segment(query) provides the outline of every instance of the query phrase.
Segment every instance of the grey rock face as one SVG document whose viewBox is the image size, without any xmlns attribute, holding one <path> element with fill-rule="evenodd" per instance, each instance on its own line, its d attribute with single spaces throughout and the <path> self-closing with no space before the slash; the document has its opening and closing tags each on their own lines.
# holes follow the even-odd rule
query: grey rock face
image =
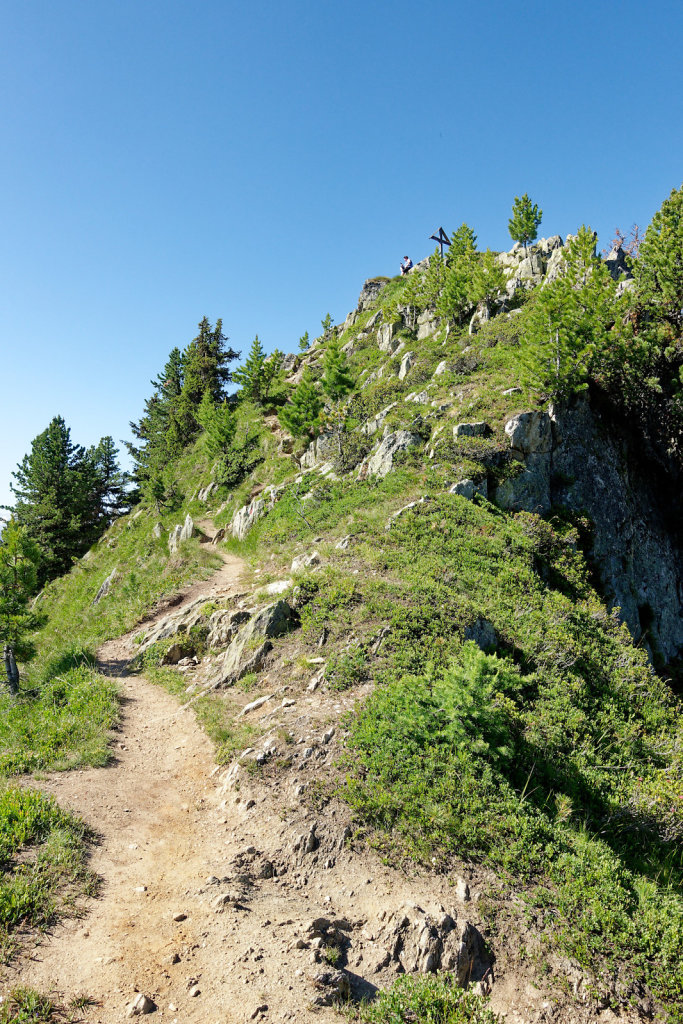
<svg viewBox="0 0 683 1024">
<path fill-rule="evenodd" d="M 631 270 L 628 264 L 624 251 L 620 245 L 613 248 L 605 260 L 605 263 L 613 280 L 618 281 L 621 279 L 630 279 L 632 276 Z"/>
<path fill-rule="evenodd" d="M 286 601 L 281 600 L 264 608 L 253 615 L 245 625 L 241 627 L 228 648 L 220 663 L 211 674 L 208 683 L 213 688 L 231 685 L 243 676 L 260 668 L 266 655 L 272 648 L 271 638 L 282 635 L 292 629 L 296 621 L 295 613 Z"/>
<path fill-rule="evenodd" d="M 553 439 L 550 416 L 545 412 L 537 410 L 518 414 L 510 419 L 505 425 L 505 431 L 510 438 L 512 448 L 524 454 L 547 453 L 551 451 Z"/>
<path fill-rule="evenodd" d="M 180 541 L 180 537 L 182 530 L 182 526 L 178 524 L 169 532 L 168 542 L 170 554 L 174 554 L 177 552 Z"/>
<path fill-rule="evenodd" d="M 464 630 L 464 640 L 474 642 L 480 649 L 484 651 L 492 649 L 497 646 L 497 637 L 495 629 L 489 621 L 480 616 Z"/>
<path fill-rule="evenodd" d="M 389 434 L 383 439 L 377 451 L 361 465 L 361 475 L 376 476 L 384 477 L 393 467 L 393 459 L 400 452 L 405 451 L 422 443 L 421 436 L 408 431 L 400 430 Z"/>
<path fill-rule="evenodd" d="M 195 532 L 194 522 L 189 514 L 187 514 L 180 533 L 180 542 L 188 540 L 194 536 Z"/>
<path fill-rule="evenodd" d="M 399 379 L 403 380 L 414 364 L 414 357 L 412 352 L 406 352 L 402 358 L 398 375 Z"/>
<path fill-rule="evenodd" d="M 469 500 L 473 499 L 475 494 L 479 494 L 485 498 L 488 498 L 488 485 L 486 479 L 476 483 L 470 479 L 465 479 L 455 483 L 448 489 L 448 493 L 456 494 Z"/>
<path fill-rule="evenodd" d="M 378 346 L 380 350 L 389 354 L 393 354 L 400 346 L 400 341 L 395 336 L 398 326 L 397 324 L 384 324 L 378 328 L 377 334 L 378 342 Z"/>
<path fill-rule="evenodd" d="M 261 498 L 251 500 L 248 505 L 244 506 L 235 512 L 231 525 L 232 536 L 236 539 L 243 540 L 258 520 L 264 514 L 265 508 L 265 501 Z"/>
<path fill-rule="evenodd" d="M 483 421 L 476 421 L 478 422 L 456 424 L 453 430 L 453 434 L 454 438 L 465 437 L 486 437 L 491 435 L 492 431 L 489 425 Z"/>
<path fill-rule="evenodd" d="M 360 429 L 361 433 L 367 436 L 371 436 L 383 427 L 385 419 L 392 410 L 397 406 L 398 402 L 394 402 L 365 422 Z"/>
<path fill-rule="evenodd" d="M 377 300 L 387 281 L 376 279 L 367 279 L 364 284 L 359 297 L 357 312 L 363 312 L 372 306 Z"/>
<path fill-rule="evenodd" d="M 584 399 L 561 411 L 525 413 L 510 420 L 506 428 L 514 448 L 523 461 L 523 472 L 503 482 L 496 490 L 495 499 L 503 508 L 547 513 L 553 503 L 587 513 L 594 526 L 592 557 L 601 578 L 609 604 L 620 609 L 620 615 L 636 641 L 643 637 L 643 623 L 647 623 L 655 645 L 667 661 L 683 652 L 683 553 L 673 544 L 658 496 L 633 465 L 633 457 L 626 445 L 605 430 Z"/>
<path fill-rule="evenodd" d="M 92 604 L 95 605 L 99 603 L 102 599 L 110 593 L 112 587 L 119 575 L 116 566 L 104 581 L 97 592 L 97 593 L 93 600 Z"/>
<path fill-rule="evenodd" d="M 309 446 L 300 459 L 300 467 L 306 469 L 311 469 L 333 458 L 336 454 L 335 439 L 332 433 L 324 433 L 311 442 Z"/>
<path fill-rule="evenodd" d="M 154 539 L 160 539 L 162 535 L 163 530 L 163 526 L 161 522 L 157 522 L 154 526 L 152 530 L 152 535 Z"/>
<path fill-rule="evenodd" d="M 211 482 L 204 487 L 200 489 L 197 495 L 198 500 L 202 502 L 207 502 L 210 496 L 218 489 L 218 485 L 214 482 Z"/>
</svg>

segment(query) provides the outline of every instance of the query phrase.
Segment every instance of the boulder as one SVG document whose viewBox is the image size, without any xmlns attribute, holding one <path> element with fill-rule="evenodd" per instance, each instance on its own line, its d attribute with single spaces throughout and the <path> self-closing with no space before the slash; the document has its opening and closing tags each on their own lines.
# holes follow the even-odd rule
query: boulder
<svg viewBox="0 0 683 1024">
<path fill-rule="evenodd" d="M 423 340 L 435 333 L 439 326 L 440 321 L 435 316 L 433 310 L 425 310 L 417 317 L 417 340 Z"/>
<path fill-rule="evenodd" d="M 302 469 L 312 469 L 336 456 L 335 438 L 332 432 L 327 432 L 322 434 L 311 442 L 299 461 Z"/>
<path fill-rule="evenodd" d="M 496 504 L 505 509 L 512 511 L 528 511 L 543 515 L 551 508 L 550 485 L 550 469 L 551 457 L 549 453 L 540 452 L 536 454 L 530 454 L 525 457 L 525 469 L 503 481 L 496 489 L 494 497 Z"/>
<path fill-rule="evenodd" d="M 378 345 L 379 349 L 385 353 L 392 354 L 397 350 L 400 345 L 400 340 L 394 336 L 398 328 L 398 324 L 387 323 L 380 326 L 377 333 Z"/>
<path fill-rule="evenodd" d="M 399 453 L 421 444 L 423 439 L 417 434 L 402 429 L 389 434 L 383 439 L 376 452 L 361 464 L 360 476 L 375 476 L 384 477 L 393 467 L 393 459 Z"/>
<path fill-rule="evenodd" d="M 99 603 L 103 598 L 109 594 L 114 583 L 119 575 L 117 568 L 115 567 L 109 575 L 103 582 L 93 600 L 92 604 L 95 605 Z"/>
<path fill-rule="evenodd" d="M 218 489 L 218 485 L 214 482 L 211 482 L 199 490 L 197 495 L 197 499 L 201 502 L 207 502 L 212 493 L 213 493 Z"/>
<path fill-rule="evenodd" d="M 505 431 L 510 438 L 511 448 L 525 455 L 550 452 L 552 448 L 552 425 L 550 417 L 545 411 L 535 410 L 518 414 L 510 418 L 505 425 Z"/>
<path fill-rule="evenodd" d="M 162 535 L 163 531 L 163 525 L 161 522 L 157 522 L 154 526 L 152 530 L 152 535 L 154 539 L 160 539 Z"/>
<path fill-rule="evenodd" d="M 459 423 L 454 426 L 453 431 L 453 435 L 455 439 L 462 437 L 487 437 L 491 435 L 492 431 L 489 425 L 483 421 L 478 421 L 469 423 Z"/>
<path fill-rule="evenodd" d="M 190 515 L 187 514 L 180 533 L 179 538 L 181 542 L 191 539 L 195 534 L 195 528 L 194 523 Z"/>
<path fill-rule="evenodd" d="M 403 355 L 398 374 L 400 380 L 404 379 L 407 374 L 414 364 L 415 360 L 412 352 L 407 352 Z"/>
<path fill-rule="evenodd" d="M 360 433 L 370 436 L 377 432 L 383 425 L 386 418 L 391 411 L 397 406 L 398 402 L 394 402 L 366 421 L 360 428 Z"/>
<path fill-rule="evenodd" d="M 291 572 L 300 572 L 321 564 L 321 558 L 317 551 L 312 552 L 312 553 L 300 555 L 294 558 L 291 564 Z"/>
<path fill-rule="evenodd" d="M 214 669 L 209 678 L 208 685 L 213 688 L 231 685 L 248 673 L 256 671 L 260 668 L 266 655 L 272 648 L 271 639 L 284 634 L 291 630 L 297 622 L 296 614 L 286 601 L 281 600 L 260 610 L 250 617 L 248 622 L 240 628 L 220 662 Z"/>
<path fill-rule="evenodd" d="M 448 493 L 456 494 L 470 500 L 474 498 L 475 494 L 479 494 L 485 498 L 488 498 L 488 487 L 486 479 L 476 483 L 472 480 L 468 478 L 461 481 L 456 482 L 448 489 Z"/>
<path fill-rule="evenodd" d="M 252 501 L 235 512 L 230 528 L 234 539 L 243 540 L 258 520 L 265 513 L 265 501 L 261 498 L 252 500 Z"/>
<path fill-rule="evenodd" d="M 464 630 L 464 640 L 474 642 L 482 651 L 486 651 L 495 648 L 498 642 L 496 631 L 492 624 L 481 616 L 480 616 Z"/>
<path fill-rule="evenodd" d="M 138 1015 L 145 1015 L 153 1013 L 157 1008 L 155 1003 L 148 997 L 142 993 L 139 993 L 132 1002 L 128 1005 L 126 1013 L 127 1017 L 132 1017 Z"/>
<path fill-rule="evenodd" d="M 433 376 L 437 376 L 441 375 L 446 372 L 447 368 L 447 361 L 443 359 L 437 366 L 434 372 Z"/>
<path fill-rule="evenodd" d="M 169 532 L 168 543 L 170 553 L 174 554 L 177 552 L 180 541 L 180 536 L 182 532 L 182 526 L 178 524 Z"/>
</svg>

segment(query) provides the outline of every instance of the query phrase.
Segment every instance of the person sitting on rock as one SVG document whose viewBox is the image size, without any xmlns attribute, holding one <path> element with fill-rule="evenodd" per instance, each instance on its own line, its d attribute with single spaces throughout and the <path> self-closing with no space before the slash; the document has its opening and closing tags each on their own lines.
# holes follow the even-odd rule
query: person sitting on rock
<svg viewBox="0 0 683 1024">
<path fill-rule="evenodd" d="M 413 265 L 412 261 L 409 256 L 405 256 L 403 261 L 400 266 L 400 272 L 403 277 L 412 269 Z"/>
</svg>

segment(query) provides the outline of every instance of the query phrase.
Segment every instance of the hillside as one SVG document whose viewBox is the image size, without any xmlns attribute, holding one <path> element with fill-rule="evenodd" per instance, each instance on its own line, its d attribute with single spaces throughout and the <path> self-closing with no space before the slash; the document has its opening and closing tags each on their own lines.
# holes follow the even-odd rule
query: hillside
<svg viewBox="0 0 683 1024">
<path fill-rule="evenodd" d="M 666 333 L 666 359 L 645 339 L 656 313 L 629 313 L 644 277 L 618 249 L 572 278 L 586 235 L 473 258 L 485 282 L 472 309 L 457 296 L 457 271 L 432 256 L 403 277 L 366 280 L 355 310 L 301 352 L 270 361 L 273 388 L 235 401 L 196 414 L 203 429 L 158 470 L 148 457 L 142 501 L 36 601 L 43 618 L 23 695 L 2 698 L 1 761 L 8 801 L 22 802 L 37 788 L 55 796 L 47 817 L 69 812 L 59 834 L 71 853 L 50 861 L 51 899 L 33 910 L 5 911 L 5 997 L 20 981 L 91 1021 L 118 1021 L 140 990 L 171 1020 L 334 1020 L 349 997 L 354 1020 L 583 1021 L 683 1020 L 683 797 L 680 672 L 683 638 L 679 394 L 680 337 Z M 9 907 L 37 847 L 41 858 L 53 841 L 43 828 L 7 831 L 2 898 Z M 309 434 L 283 426 L 303 381 L 326 405 Z M 34 958 L 35 928 L 51 925 Z"/>
</svg>

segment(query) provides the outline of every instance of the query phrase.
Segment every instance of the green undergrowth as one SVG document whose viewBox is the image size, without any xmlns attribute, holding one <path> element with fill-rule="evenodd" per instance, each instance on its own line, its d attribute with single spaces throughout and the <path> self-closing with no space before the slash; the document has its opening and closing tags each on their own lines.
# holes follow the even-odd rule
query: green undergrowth
<svg viewBox="0 0 683 1024">
<path fill-rule="evenodd" d="M 87 867 L 87 842 L 92 839 L 83 823 L 60 809 L 53 799 L 33 790 L 7 787 L 0 789 L 0 956 L 6 962 L 17 949 L 16 936 L 19 929 L 46 927 L 59 914 L 77 913 L 79 896 L 95 894 L 97 880 Z"/>
<path fill-rule="evenodd" d="M 414 976 L 406 975 L 398 978 L 389 991 L 381 991 L 373 1002 L 363 1004 L 349 1014 L 350 1019 L 367 1024 L 403 1024 L 408 1021 L 423 1024 L 497 1024 L 500 1019 L 488 1008 L 483 998 L 459 988 L 453 977 L 445 973 L 437 975 Z"/>
<path fill-rule="evenodd" d="M 109 761 L 108 742 L 110 731 L 117 723 L 119 716 L 118 688 L 114 682 L 103 677 L 89 663 L 85 662 L 57 673 L 34 691 L 22 689 L 16 698 L 0 691 L 0 775 L 7 776 L 37 771 L 62 770 L 86 766 L 102 766 Z"/>
</svg>

